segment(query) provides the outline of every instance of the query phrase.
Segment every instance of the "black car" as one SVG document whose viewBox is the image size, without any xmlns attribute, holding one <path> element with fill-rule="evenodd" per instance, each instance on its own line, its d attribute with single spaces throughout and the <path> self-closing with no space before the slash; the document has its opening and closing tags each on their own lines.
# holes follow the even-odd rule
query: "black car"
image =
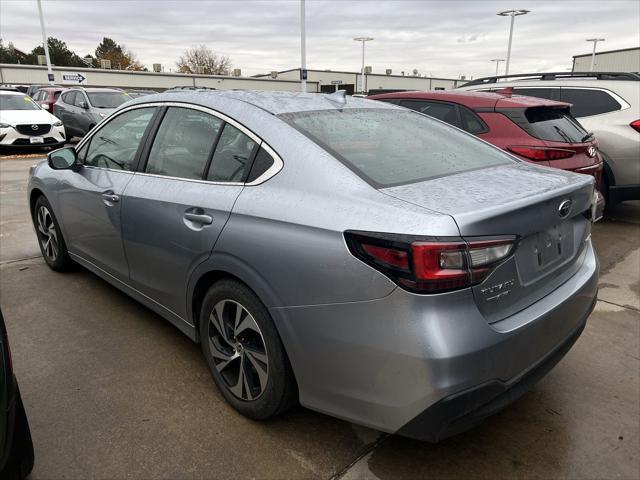
<svg viewBox="0 0 640 480">
<path fill-rule="evenodd" d="M 20 480 L 25 478 L 32 472 L 34 461 L 34 451 L 29 426 L 16 379 L 12 367 L 12 363 L 7 334 L 2 312 L 0 310 L 0 479 L 5 480 Z"/>
</svg>

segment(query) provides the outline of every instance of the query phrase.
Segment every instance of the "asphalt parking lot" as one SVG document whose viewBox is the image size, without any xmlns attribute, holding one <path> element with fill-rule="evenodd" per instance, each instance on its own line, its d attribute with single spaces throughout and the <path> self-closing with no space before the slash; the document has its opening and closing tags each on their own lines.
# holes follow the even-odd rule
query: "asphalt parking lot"
<svg viewBox="0 0 640 480">
<path fill-rule="evenodd" d="M 640 207 L 640 202 L 623 204 L 612 212 L 611 218 L 594 225 L 593 237 L 601 263 L 600 298 L 584 333 L 563 361 L 526 396 L 476 429 L 436 445 L 386 435 L 301 408 L 273 421 L 258 423 L 240 416 L 225 403 L 213 384 L 199 348 L 167 322 L 82 268 L 64 275 L 51 272 L 40 257 L 27 206 L 26 179 L 34 158 L 0 159 L 0 301 L 12 346 L 13 360 L 31 426 L 37 459 L 32 479 L 73 478 L 340 478 L 348 479 L 459 478 L 640 478 Z"/>
</svg>

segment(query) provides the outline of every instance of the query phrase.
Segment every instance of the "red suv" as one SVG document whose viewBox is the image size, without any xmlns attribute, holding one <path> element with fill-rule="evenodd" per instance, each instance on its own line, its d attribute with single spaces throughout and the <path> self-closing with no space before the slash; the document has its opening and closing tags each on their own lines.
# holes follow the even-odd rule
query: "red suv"
<svg viewBox="0 0 640 480">
<path fill-rule="evenodd" d="M 60 94 L 64 89 L 61 87 L 45 87 L 36 91 L 33 96 L 33 100 L 40 104 L 44 108 L 49 111 L 49 113 L 53 114 L 53 106 L 56 102 Z"/>
<path fill-rule="evenodd" d="M 424 92 L 399 92 L 369 96 L 368 98 L 397 104 L 436 118 L 466 131 L 526 161 L 595 176 L 596 186 L 600 190 L 603 165 L 598 149 L 598 143 L 592 134 L 588 133 L 569 112 L 570 104 L 561 102 L 512 94 L 510 88 L 495 92 L 446 91 Z"/>
</svg>

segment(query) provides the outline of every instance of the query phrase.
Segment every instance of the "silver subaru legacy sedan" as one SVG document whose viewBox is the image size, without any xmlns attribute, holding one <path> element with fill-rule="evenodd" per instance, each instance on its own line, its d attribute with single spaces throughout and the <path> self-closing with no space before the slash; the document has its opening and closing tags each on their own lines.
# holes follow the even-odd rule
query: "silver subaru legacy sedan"
<svg viewBox="0 0 640 480">
<path fill-rule="evenodd" d="M 525 163 L 460 130 L 432 118 L 393 105 L 338 95 L 235 91 L 171 91 L 130 101 L 91 131 L 76 147 L 57 150 L 32 169 L 28 191 L 34 225 L 45 262 L 57 272 L 79 263 L 156 312 L 201 345 L 215 383 L 231 406 L 252 419 L 267 419 L 297 404 L 366 426 L 419 439 L 437 441 L 471 427 L 525 393 L 561 359 L 581 333 L 596 299 L 598 264 L 590 238 L 594 185 L 591 177 Z"/>
</svg>

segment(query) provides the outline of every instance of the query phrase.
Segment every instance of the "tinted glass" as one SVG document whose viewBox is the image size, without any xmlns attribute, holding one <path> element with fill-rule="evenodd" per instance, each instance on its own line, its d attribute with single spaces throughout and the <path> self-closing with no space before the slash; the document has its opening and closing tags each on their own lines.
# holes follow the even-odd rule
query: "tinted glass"
<svg viewBox="0 0 640 480">
<path fill-rule="evenodd" d="M 463 132 L 453 129 L 428 117 L 405 110 L 388 109 L 345 109 L 287 114 L 280 116 L 321 146 L 371 184 L 379 188 L 415 182 L 481 168 L 512 163 L 512 159 L 504 153 Z"/>
<path fill-rule="evenodd" d="M 459 121 L 455 105 L 441 102 L 433 102 L 418 100 L 402 100 L 400 104 L 403 106 L 438 119 L 462 129 L 462 126 Z"/>
<path fill-rule="evenodd" d="M 481 119 L 473 112 L 467 108 L 460 106 L 459 108 L 462 121 L 463 129 L 468 132 L 473 134 L 477 134 L 482 133 L 488 131 L 487 127 Z"/>
<path fill-rule="evenodd" d="M 63 94 L 62 95 L 62 101 L 70 105 L 73 105 L 76 93 L 75 91 L 73 92 L 67 92 Z"/>
<path fill-rule="evenodd" d="M 149 173 L 191 179 L 202 179 L 205 167 L 209 159 L 220 128 L 223 122 L 218 118 L 200 111 L 184 108 L 171 107 L 167 112 L 157 133 L 149 155 L 145 171 Z"/>
<path fill-rule="evenodd" d="M 39 110 L 40 106 L 34 102 L 32 98 L 26 95 L 0 95 L 0 110 Z"/>
<path fill-rule="evenodd" d="M 545 140 L 567 143 L 580 143 L 587 133 L 569 113 L 567 109 L 555 109 L 544 107 L 537 107 L 533 108 L 529 108 L 525 111 L 525 115 L 529 123 L 528 131 L 537 138 Z"/>
<path fill-rule="evenodd" d="M 156 109 L 152 107 L 132 110 L 119 115 L 109 122 L 92 136 L 85 158 L 86 165 L 123 170 L 132 170 L 136 153 L 147 127 Z"/>
<path fill-rule="evenodd" d="M 557 88 L 554 89 L 550 88 L 522 88 L 518 87 L 514 89 L 514 94 L 554 100 L 559 100 L 559 89 Z M 493 92 L 497 89 L 492 89 Z"/>
<path fill-rule="evenodd" d="M 216 148 L 208 174 L 207 179 L 212 181 L 237 182 L 243 182 L 248 174 L 253 153 L 257 145 L 252 139 L 230 124 L 226 124 Z"/>
<path fill-rule="evenodd" d="M 82 103 L 82 102 L 86 102 L 86 98 L 84 94 L 83 93 L 78 91 L 79 92 L 75 92 L 75 96 L 73 98 L 73 105 L 76 106 L 80 107 Z"/>
<path fill-rule="evenodd" d="M 571 111 L 574 117 L 581 117 L 605 113 L 622 109 L 621 105 L 610 95 L 606 92 L 599 90 L 576 89 L 566 88 L 562 88 L 561 93 L 562 101 L 572 104 Z"/>
<path fill-rule="evenodd" d="M 97 108 L 115 108 L 119 106 L 127 101 L 132 100 L 130 96 L 124 92 L 87 92 L 89 99 L 91 105 Z"/>
<path fill-rule="evenodd" d="M 270 154 L 266 152 L 263 148 L 260 148 L 253 162 L 250 173 L 245 182 L 251 182 L 255 180 L 265 173 L 269 168 L 273 165 L 274 161 Z"/>
</svg>

